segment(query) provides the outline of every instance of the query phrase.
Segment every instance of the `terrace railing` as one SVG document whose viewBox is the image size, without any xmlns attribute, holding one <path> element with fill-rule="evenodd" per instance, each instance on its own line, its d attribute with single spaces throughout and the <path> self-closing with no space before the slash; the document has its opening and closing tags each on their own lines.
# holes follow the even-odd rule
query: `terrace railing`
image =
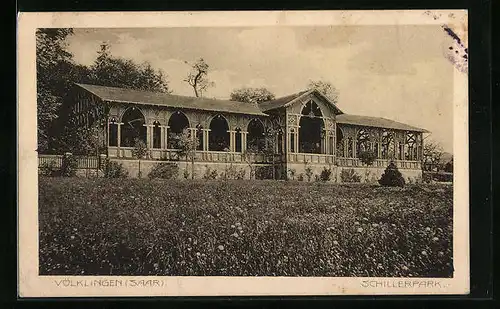
<svg viewBox="0 0 500 309">
<path fill-rule="evenodd" d="M 197 150 L 195 153 L 195 162 L 245 162 L 249 161 L 259 163 L 264 162 L 269 163 L 273 162 L 273 158 L 262 154 L 244 154 L 240 152 L 209 151 L 203 151 Z M 180 156 L 180 151 L 176 149 L 150 149 L 148 159 L 171 161 L 180 161 L 185 160 L 186 157 Z M 112 157 L 133 158 L 133 147 L 120 147 L 120 150 L 116 147 L 109 147 L 109 155 Z M 281 155 L 275 155 L 274 159 L 275 163 L 281 162 L 285 157 Z"/>
<path fill-rule="evenodd" d="M 361 162 L 360 158 L 352 158 L 338 157 L 336 160 L 338 166 L 349 167 L 367 167 L 367 165 Z M 422 162 L 418 161 L 396 160 L 392 160 L 398 168 L 403 169 L 421 169 L 421 163 Z M 385 159 L 376 159 L 370 167 L 384 168 L 388 166 L 391 160 Z"/>
<path fill-rule="evenodd" d="M 335 157 L 332 155 L 324 154 L 302 153 L 290 153 L 286 154 L 287 162 L 295 162 L 302 163 L 309 162 L 307 163 L 329 164 L 333 164 L 335 161 Z"/>
<path fill-rule="evenodd" d="M 78 169 L 96 169 L 99 165 L 99 157 L 91 156 L 79 156 L 75 155 L 74 157 L 76 160 Z M 54 167 L 59 168 L 61 167 L 63 159 L 63 155 L 49 155 L 39 154 L 38 157 L 38 165 L 39 167 L 50 162 L 54 162 Z"/>
</svg>

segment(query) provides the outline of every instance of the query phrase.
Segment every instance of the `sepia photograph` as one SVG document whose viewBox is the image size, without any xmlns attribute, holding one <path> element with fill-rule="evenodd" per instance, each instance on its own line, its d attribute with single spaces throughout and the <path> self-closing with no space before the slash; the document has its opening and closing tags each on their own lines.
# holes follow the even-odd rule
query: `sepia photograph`
<svg viewBox="0 0 500 309">
<path fill-rule="evenodd" d="M 467 32 L 466 11 L 417 11 L 389 15 L 407 17 L 414 22 L 372 23 L 353 17 L 369 15 L 369 20 L 378 19 L 376 11 L 360 13 L 335 12 L 338 22 L 295 23 L 281 15 L 269 15 L 279 22 L 219 23 L 137 26 L 122 16 L 106 21 L 106 12 L 84 25 L 52 18 L 52 24 L 30 23 L 32 81 L 30 98 L 18 104 L 31 112 L 30 133 L 29 144 L 20 155 L 33 161 L 26 168 L 34 194 L 30 208 L 30 251 L 30 275 L 50 281 L 53 289 L 69 291 L 99 288 L 163 288 L 172 284 L 164 278 L 211 280 L 257 278 L 272 280 L 337 278 L 357 279 L 357 292 L 333 283 L 343 293 L 365 294 L 374 289 L 404 293 L 450 293 L 459 267 L 467 267 L 467 199 L 457 206 L 457 190 L 467 197 L 467 179 L 458 179 L 466 173 L 467 137 L 457 143 L 467 111 L 466 89 L 456 90 L 467 85 Z M 177 280 L 177 294 L 191 294 Z M 457 225 L 466 230 L 457 239 Z M 294 12 L 305 21 L 307 13 Z M 460 285 L 460 293 L 469 287 Z"/>
</svg>

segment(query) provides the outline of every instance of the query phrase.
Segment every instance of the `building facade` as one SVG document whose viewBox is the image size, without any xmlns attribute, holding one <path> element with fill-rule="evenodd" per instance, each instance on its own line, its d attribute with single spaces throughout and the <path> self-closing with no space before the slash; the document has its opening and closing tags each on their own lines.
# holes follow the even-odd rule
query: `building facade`
<svg viewBox="0 0 500 309">
<path fill-rule="evenodd" d="M 342 170 L 352 169 L 365 181 L 377 180 L 392 159 L 406 178 L 421 178 L 421 165 L 423 146 L 423 135 L 426 130 L 384 118 L 361 116 L 345 114 L 333 102 L 316 90 L 309 90 L 258 104 L 192 97 L 76 83 L 70 95 L 71 105 L 68 119 L 78 126 L 90 126 L 99 121 L 104 154 L 113 160 L 119 160 L 134 174 L 135 161 L 133 155 L 134 143 L 138 138 L 146 144 L 147 156 L 143 165 L 150 168 L 159 161 L 174 161 L 185 165 L 180 154 L 179 137 L 187 132 L 196 146 L 194 156 L 195 174 L 200 177 L 205 169 L 210 168 L 222 171 L 229 165 L 245 170 L 246 178 L 251 177 L 253 167 L 272 169 L 265 178 L 282 179 L 318 175 L 326 168 L 333 169 L 332 181 L 340 181 Z M 368 152 L 375 154 L 376 158 L 371 165 L 364 164 L 360 158 L 361 154 Z"/>
</svg>

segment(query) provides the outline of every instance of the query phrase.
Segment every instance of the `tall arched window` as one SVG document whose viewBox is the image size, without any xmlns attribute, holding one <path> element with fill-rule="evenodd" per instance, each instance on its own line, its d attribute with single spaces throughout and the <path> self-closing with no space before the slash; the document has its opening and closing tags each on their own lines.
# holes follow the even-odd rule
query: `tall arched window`
<svg viewBox="0 0 500 309">
<path fill-rule="evenodd" d="M 157 121 L 156 120 L 153 124 L 153 148 L 160 149 L 161 147 L 161 130 L 160 123 Z"/>
<path fill-rule="evenodd" d="M 276 145 L 275 151 L 276 153 L 281 154 L 283 153 L 283 132 L 281 128 L 277 130 Z"/>
<path fill-rule="evenodd" d="M 204 141 L 203 126 L 199 124 L 196 127 L 196 140 L 197 138 L 196 150 L 203 150 Z"/>
<path fill-rule="evenodd" d="M 344 136 L 342 130 L 337 125 L 336 132 L 336 148 L 337 156 L 339 157 L 343 157 L 345 156 L 344 151 Z"/>
<path fill-rule="evenodd" d="M 121 146 L 128 147 L 133 147 L 135 143 L 135 139 L 138 139 L 146 143 L 146 134 L 145 119 L 142 113 L 137 107 L 132 107 L 127 109 L 122 118 L 121 135 Z"/>
<path fill-rule="evenodd" d="M 239 128 L 238 127 L 235 131 L 235 151 L 238 152 L 242 152 L 242 138 L 241 129 Z"/>
<path fill-rule="evenodd" d="M 185 114 L 179 111 L 173 113 L 170 118 L 168 124 L 169 127 L 168 132 L 168 149 L 180 149 L 180 139 L 182 135 L 184 129 L 189 128 L 189 122 Z"/>
<path fill-rule="evenodd" d="M 364 129 L 360 129 L 357 134 L 357 154 L 361 153 L 362 152 L 371 150 L 370 147 L 370 136 L 368 131 Z"/>
<path fill-rule="evenodd" d="M 217 115 L 212 119 L 210 123 L 209 144 L 209 151 L 224 151 L 230 147 L 229 127 L 227 122 L 225 118 L 221 115 Z"/>
<path fill-rule="evenodd" d="M 299 124 L 300 125 L 299 132 L 299 152 L 304 153 L 321 153 L 322 145 L 322 135 L 324 123 L 323 122 L 321 109 L 319 107 L 315 102 L 311 101 L 306 103 L 301 112 L 301 116 Z"/>
<path fill-rule="evenodd" d="M 352 137 L 348 137 L 347 140 L 347 156 L 348 158 L 352 158 L 354 155 L 353 143 L 353 139 Z"/>
<path fill-rule="evenodd" d="M 264 127 L 261 121 L 257 119 L 252 119 L 249 123 L 247 128 L 248 132 L 247 139 L 247 149 L 249 149 L 255 151 L 261 151 L 264 149 L 265 139 L 264 132 L 265 134 Z"/>
<path fill-rule="evenodd" d="M 109 146 L 118 146 L 118 125 L 115 118 L 112 118 L 109 123 L 109 131 L 108 142 Z"/>
</svg>

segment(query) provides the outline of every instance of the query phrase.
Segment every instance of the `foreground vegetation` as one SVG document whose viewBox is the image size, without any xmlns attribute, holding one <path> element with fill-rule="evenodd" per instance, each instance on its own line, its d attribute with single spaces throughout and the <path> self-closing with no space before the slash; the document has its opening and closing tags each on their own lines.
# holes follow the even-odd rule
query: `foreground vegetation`
<svg viewBox="0 0 500 309">
<path fill-rule="evenodd" d="M 403 188 L 391 188 L 358 184 L 352 185 L 274 181 L 202 181 L 184 181 L 137 179 L 119 179 L 52 178 L 43 177 L 39 179 L 40 274 L 129 275 L 206 275 L 271 276 L 385 276 L 452 277 L 452 186 L 414 184 Z"/>
</svg>

